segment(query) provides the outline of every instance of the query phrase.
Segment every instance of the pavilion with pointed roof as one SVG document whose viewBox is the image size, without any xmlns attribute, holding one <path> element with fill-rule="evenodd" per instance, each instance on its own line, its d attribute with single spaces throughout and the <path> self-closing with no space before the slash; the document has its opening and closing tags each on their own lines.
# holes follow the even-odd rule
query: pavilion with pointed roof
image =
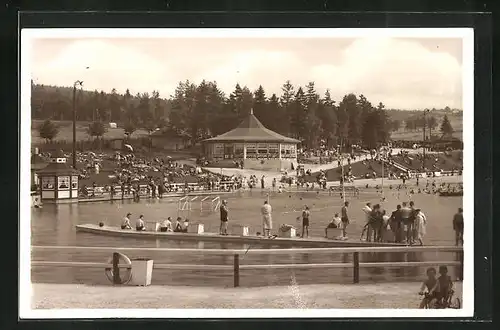
<svg viewBox="0 0 500 330">
<path fill-rule="evenodd" d="M 236 161 L 242 161 L 245 168 L 267 170 L 279 170 L 292 168 L 293 164 L 297 165 L 297 146 L 300 142 L 299 140 L 287 137 L 273 131 L 265 127 L 255 116 L 252 109 L 249 114 L 236 128 L 218 136 L 207 139 L 203 141 L 203 149 L 205 157 L 210 161 L 218 161 L 226 159 L 230 159 Z"/>
</svg>

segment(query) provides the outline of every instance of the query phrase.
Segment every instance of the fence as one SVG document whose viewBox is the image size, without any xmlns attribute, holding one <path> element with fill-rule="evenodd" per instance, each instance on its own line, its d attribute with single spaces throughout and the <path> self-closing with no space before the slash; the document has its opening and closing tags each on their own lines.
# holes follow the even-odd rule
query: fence
<svg viewBox="0 0 500 330">
<path fill-rule="evenodd" d="M 463 248 L 454 246 L 382 247 L 311 248 L 277 249 L 193 249 L 171 248 L 142 248 L 128 247 L 124 248 L 110 247 L 64 246 L 32 246 L 32 250 L 54 250 L 95 251 L 125 252 L 129 251 L 154 252 L 212 255 L 233 255 L 233 265 L 174 264 L 154 264 L 154 269 L 199 270 L 233 270 L 233 283 L 234 287 L 240 286 L 240 271 L 264 269 L 315 269 L 338 268 L 352 268 L 353 283 L 360 283 L 359 268 L 372 267 L 427 267 L 439 265 L 454 266 L 460 266 L 459 278 L 463 279 Z M 246 254 L 253 255 L 316 254 L 353 254 L 352 263 L 310 263 L 242 265 L 241 262 Z M 457 252 L 459 261 L 428 261 L 406 262 L 360 262 L 360 253 L 399 253 L 423 252 Z M 109 263 L 84 262 L 32 261 L 30 266 L 59 267 L 80 267 L 103 268 L 110 267 Z M 112 266 L 114 273 L 118 273 L 120 268 L 131 268 L 131 265 L 120 265 L 117 260 Z"/>
<path fill-rule="evenodd" d="M 119 199 L 126 199 L 133 198 L 136 187 L 128 186 L 122 187 L 118 185 L 109 186 L 84 187 L 80 189 L 79 198 L 82 200 L 86 200 Z M 224 181 L 215 184 L 210 190 L 207 185 L 202 183 L 169 183 L 167 191 L 163 194 L 181 194 L 198 193 L 202 194 L 218 192 L 235 192 L 235 183 L 231 181 Z M 154 195 L 150 186 L 145 184 L 141 184 L 137 192 L 139 197 L 143 197 L 147 198 L 160 195 L 156 191 Z"/>
</svg>

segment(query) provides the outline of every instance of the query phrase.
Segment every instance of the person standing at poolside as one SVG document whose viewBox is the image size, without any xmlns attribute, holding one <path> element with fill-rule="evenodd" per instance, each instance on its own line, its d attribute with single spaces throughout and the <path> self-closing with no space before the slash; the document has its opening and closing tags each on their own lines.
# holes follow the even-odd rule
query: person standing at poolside
<svg viewBox="0 0 500 330">
<path fill-rule="evenodd" d="M 308 230 L 310 222 L 310 215 L 309 206 L 308 208 L 307 204 L 302 212 L 302 233 L 301 238 L 304 238 L 304 235 L 307 230 L 307 234 L 306 237 L 308 237 Z"/>
<path fill-rule="evenodd" d="M 390 223 L 390 217 L 387 213 L 385 209 L 383 209 L 382 212 L 382 225 L 380 229 L 379 240 L 380 241 L 393 242 L 394 240 L 394 236 L 392 230 L 390 231 L 387 229 L 391 227 L 390 226 L 389 221 Z"/>
<path fill-rule="evenodd" d="M 227 200 L 223 200 L 220 207 L 220 222 L 221 220 L 220 227 L 220 235 L 227 235 L 228 221 L 228 215 Z"/>
<path fill-rule="evenodd" d="M 395 240 L 393 240 L 397 243 L 401 243 L 402 239 L 402 228 L 401 209 L 401 205 L 398 204 L 396 210 L 392 212 L 390 220 L 390 226 L 394 234 Z"/>
<path fill-rule="evenodd" d="M 363 228 L 361 236 L 361 241 L 362 239 L 363 241 L 365 232 L 367 233 L 366 240 L 367 241 L 369 241 L 369 237 L 371 237 L 372 233 L 372 228 L 370 222 L 371 217 L 372 207 L 370 202 L 368 202 L 362 209 L 365 214 L 366 218 L 366 223 L 364 227 Z"/>
<path fill-rule="evenodd" d="M 418 241 L 422 247 L 423 245 L 423 238 L 426 234 L 426 230 L 427 220 L 425 215 L 420 209 L 416 209 L 415 212 L 416 216 L 415 217 L 415 240 L 419 240 Z"/>
<path fill-rule="evenodd" d="M 346 229 L 349 223 L 348 210 L 349 203 L 350 202 L 346 201 L 341 209 L 341 218 L 343 226 L 342 225 L 343 233 L 343 237 L 346 238 L 347 238 Z"/>
<path fill-rule="evenodd" d="M 406 202 L 402 202 L 402 208 L 400 209 L 400 213 L 402 221 L 404 228 L 406 239 L 406 243 L 411 245 L 412 241 L 412 235 L 411 216 L 412 210 L 408 207 Z"/>
<path fill-rule="evenodd" d="M 458 212 L 454 215 L 453 220 L 453 228 L 455 232 L 455 236 L 456 246 L 459 246 L 459 243 L 463 244 L 464 221 L 463 218 L 463 210 L 462 208 L 458 208 Z"/>
<path fill-rule="evenodd" d="M 270 233 L 272 229 L 272 208 L 268 201 L 266 200 L 261 208 L 261 212 L 263 220 L 263 235 L 267 237 L 270 237 Z"/>
</svg>

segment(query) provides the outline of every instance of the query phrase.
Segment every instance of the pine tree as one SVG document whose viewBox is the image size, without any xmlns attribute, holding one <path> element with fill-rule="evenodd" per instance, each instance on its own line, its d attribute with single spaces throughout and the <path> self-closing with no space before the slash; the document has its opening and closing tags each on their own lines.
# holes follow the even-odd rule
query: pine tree
<svg viewBox="0 0 500 330">
<path fill-rule="evenodd" d="M 282 121 L 283 120 L 288 122 L 287 132 L 283 134 L 293 136 L 292 117 L 293 117 L 292 112 L 292 105 L 294 101 L 294 97 L 295 93 L 294 87 L 288 79 L 283 85 L 281 89 L 283 93 L 280 99 L 280 103 L 283 113 Z"/>
<path fill-rule="evenodd" d="M 325 141 L 327 145 L 331 147 L 337 143 L 337 139 L 336 135 L 337 129 L 337 121 L 335 103 L 331 98 L 330 90 L 327 90 L 323 99 L 319 100 L 319 103 L 317 115 L 320 121 L 320 138 Z"/>
<path fill-rule="evenodd" d="M 319 96 L 316 91 L 314 82 L 309 82 L 306 86 L 306 92 L 305 96 L 306 110 L 304 125 L 305 126 L 305 130 L 303 134 L 306 141 L 306 145 L 310 148 L 314 148 L 318 147 L 321 133 L 320 129 L 321 127 L 321 121 L 318 116 L 319 108 Z"/>
<path fill-rule="evenodd" d="M 47 119 L 38 127 L 39 135 L 42 138 L 46 140 L 46 142 L 52 141 L 57 135 L 58 135 L 59 131 L 58 127 L 51 121 Z"/>
<path fill-rule="evenodd" d="M 287 114 L 281 105 L 279 99 L 276 94 L 272 94 L 268 101 L 267 110 L 268 108 L 268 113 L 271 119 L 268 128 L 281 134 L 285 136 L 289 134 L 290 128 L 289 122 L 287 116 Z"/>
<path fill-rule="evenodd" d="M 271 115 L 267 110 L 267 102 L 265 92 L 261 84 L 258 88 L 254 93 L 253 104 L 253 110 L 254 114 L 264 126 L 269 128 L 272 124 L 272 120 Z"/>
<path fill-rule="evenodd" d="M 293 103 L 288 107 L 289 115 L 291 119 L 290 124 L 291 132 L 294 137 L 300 140 L 305 140 L 306 136 L 307 128 L 306 124 L 307 120 L 307 107 L 305 94 L 302 88 L 303 87 L 299 87 L 295 95 Z"/>
<path fill-rule="evenodd" d="M 445 115 L 442 122 L 440 129 L 441 132 L 444 137 L 451 137 L 454 131 L 449 120 L 447 115 Z"/>
<path fill-rule="evenodd" d="M 113 88 L 111 92 L 111 94 L 108 99 L 108 107 L 110 111 L 111 115 L 110 121 L 115 122 L 119 120 L 120 120 L 120 104 L 117 92 L 115 88 Z"/>
</svg>

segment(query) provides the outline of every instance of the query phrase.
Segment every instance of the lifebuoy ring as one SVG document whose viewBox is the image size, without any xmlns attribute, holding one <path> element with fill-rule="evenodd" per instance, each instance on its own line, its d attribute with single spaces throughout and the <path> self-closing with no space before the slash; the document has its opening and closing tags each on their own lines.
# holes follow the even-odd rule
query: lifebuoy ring
<svg viewBox="0 0 500 330">
<path fill-rule="evenodd" d="M 113 264 L 113 256 L 112 256 L 107 260 L 107 264 L 110 264 L 110 266 L 105 268 L 105 274 L 108 279 L 111 283 L 114 283 Z M 124 272 L 120 271 L 120 283 L 118 284 L 124 284 L 128 283 L 131 279 L 132 274 L 131 269 L 127 268 L 122 268 Z M 131 260 L 125 255 L 121 253 L 118 253 L 119 257 L 119 264 L 122 264 L 131 265 Z"/>
</svg>

